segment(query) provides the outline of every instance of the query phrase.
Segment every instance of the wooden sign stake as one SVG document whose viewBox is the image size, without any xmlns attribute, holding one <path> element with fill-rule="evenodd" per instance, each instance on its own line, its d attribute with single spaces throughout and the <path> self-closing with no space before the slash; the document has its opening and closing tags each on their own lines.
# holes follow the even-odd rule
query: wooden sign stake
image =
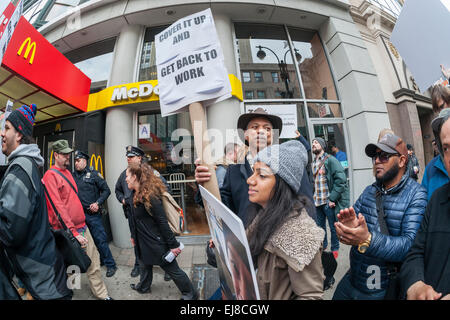
<svg viewBox="0 0 450 320">
<path fill-rule="evenodd" d="M 208 167 L 211 174 L 211 178 L 207 183 L 203 183 L 203 187 L 213 194 L 217 199 L 221 200 L 220 193 L 218 185 L 217 178 L 215 174 L 215 167 L 212 162 L 211 155 L 211 149 L 209 137 L 206 133 L 207 133 L 207 122 L 206 113 L 205 109 L 202 104 L 198 102 L 195 102 L 189 105 L 189 110 L 192 128 L 193 128 L 194 140 L 195 147 L 197 152 L 197 156 L 200 158 L 201 164 Z"/>
</svg>

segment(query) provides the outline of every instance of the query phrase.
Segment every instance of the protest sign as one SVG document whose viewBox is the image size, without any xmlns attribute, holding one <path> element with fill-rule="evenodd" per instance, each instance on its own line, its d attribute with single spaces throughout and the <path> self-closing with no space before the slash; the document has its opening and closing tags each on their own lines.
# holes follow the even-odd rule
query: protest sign
<svg viewBox="0 0 450 320">
<path fill-rule="evenodd" d="M 256 273 L 254 269 L 251 255 L 244 227 L 242 222 L 238 217 L 207 190 L 200 186 L 201 193 L 204 203 L 211 235 L 215 246 L 219 255 L 216 259 L 219 270 L 220 281 L 223 294 L 227 300 L 253 300 L 260 299 L 256 278 Z"/>
<path fill-rule="evenodd" d="M 162 117 L 187 110 L 188 106 L 194 102 L 201 102 L 204 107 L 231 97 L 231 86 L 226 68 L 224 64 L 224 56 L 217 35 L 211 10 L 207 10 L 188 16 L 177 21 L 160 33 L 155 36 L 156 60 L 160 93 L 160 105 Z"/>
<path fill-rule="evenodd" d="M 0 66 L 8 45 L 21 16 L 23 11 L 23 2 L 21 0 L 10 17 L 6 16 L 7 10 L 9 12 L 10 6 L 7 7 L 4 13 L 2 13 L 2 22 L 4 23 L 7 21 L 6 27 L 2 28 L 2 32 L 0 36 Z M 9 20 L 5 20 L 8 19 L 9 17 Z"/>
<path fill-rule="evenodd" d="M 211 10 L 209 8 L 205 10 L 180 19 L 155 36 L 156 58 L 161 115 L 165 116 L 189 110 L 189 113 L 194 134 L 195 147 L 201 164 L 208 166 L 210 171 L 214 173 L 214 167 L 212 161 L 210 143 L 207 131 L 205 107 L 217 102 L 231 97 L 231 86 L 226 68 L 224 64 L 224 56 L 217 35 Z M 203 185 L 218 198 L 220 198 L 216 175 L 213 174 L 208 182 Z"/>
<path fill-rule="evenodd" d="M 296 130 L 298 130 L 297 125 L 297 104 L 282 104 L 280 105 L 246 105 L 246 112 L 250 113 L 254 111 L 259 108 L 264 109 L 267 113 L 279 116 L 282 120 L 283 125 L 281 134 L 279 137 L 280 139 L 295 138 L 296 136 Z"/>
<path fill-rule="evenodd" d="M 448 4 L 448 0 L 430 0 L 426 1 L 420 0 L 407 0 L 398 18 L 391 36 L 391 41 L 399 52 L 413 76 L 421 91 L 424 92 L 436 82 L 443 78 L 440 65 L 450 68 L 450 42 L 444 37 L 450 28 L 450 10 Z"/>
</svg>

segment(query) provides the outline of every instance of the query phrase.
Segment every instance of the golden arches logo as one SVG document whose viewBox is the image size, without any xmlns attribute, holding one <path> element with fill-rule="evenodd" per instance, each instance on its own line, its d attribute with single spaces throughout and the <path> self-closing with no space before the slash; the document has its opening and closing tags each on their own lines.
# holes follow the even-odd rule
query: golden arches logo
<svg viewBox="0 0 450 320">
<path fill-rule="evenodd" d="M 53 156 L 54 152 L 52 149 L 50 157 L 50 163 L 49 168 L 53 167 L 52 166 Z"/>
<path fill-rule="evenodd" d="M 25 49 L 24 59 L 28 59 L 28 55 L 29 55 L 31 50 L 33 51 L 29 60 L 29 64 L 33 64 L 36 50 L 36 42 L 32 42 L 30 37 L 28 37 L 22 44 L 20 48 L 17 53 L 20 57 L 26 44 L 26 51 Z"/>
<path fill-rule="evenodd" d="M 90 162 L 90 167 L 92 167 L 92 164 L 94 160 L 95 162 L 95 167 L 94 165 L 95 170 L 99 171 L 101 175 L 104 176 L 103 173 L 103 168 L 102 159 L 100 155 L 96 156 L 95 154 L 92 154 Z M 100 170 L 98 169 L 99 163 L 100 165 Z"/>
</svg>

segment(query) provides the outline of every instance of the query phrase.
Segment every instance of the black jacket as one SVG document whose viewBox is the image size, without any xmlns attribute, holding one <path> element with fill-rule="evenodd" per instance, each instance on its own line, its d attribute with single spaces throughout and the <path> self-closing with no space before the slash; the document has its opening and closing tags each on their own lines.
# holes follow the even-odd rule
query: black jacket
<svg viewBox="0 0 450 320">
<path fill-rule="evenodd" d="M 128 212 L 132 202 L 132 197 L 131 199 L 132 191 L 128 188 L 128 184 L 126 182 L 126 168 L 121 174 L 118 179 L 115 186 L 115 194 L 117 199 L 123 206 L 124 213 L 126 218 L 128 218 Z M 154 170 L 154 174 L 159 177 L 165 185 L 169 193 L 171 193 L 171 189 L 165 178 L 163 176 L 162 177 L 158 171 Z M 126 204 L 124 206 L 122 200 L 125 200 Z"/>
<path fill-rule="evenodd" d="M 435 291 L 440 293 L 444 296 L 450 293 L 450 184 L 446 184 L 434 192 L 429 202 L 420 227 L 418 231 L 413 245 L 407 255 L 403 263 L 400 274 L 402 293 L 406 298 L 406 292 L 411 285 L 418 281 L 422 281 L 427 284 L 433 287 Z"/>
<path fill-rule="evenodd" d="M 93 170 L 86 168 L 82 171 L 74 171 L 72 174 L 75 181 L 77 185 L 78 191 L 78 196 L 82 204 L 85 211 L 87 211 L 92 203 L 97 202 L 100 207 L 107 199 L 111 193 L 111 192 L 105 180 L 98 171 Z"/>
<path fill-rule="evenodd" d="M 136 207 L 132 206 L 130 213 L 130 218 L 134 221 L 131 225 L 131 234 L 136 243 L 137 249 L 137 254 L 140 260 L 142 260 L 145 265 L 160 265 L 164 263 L 162 256 L 171 249 L 177 248 L 181 245 L 176 239 L 169 226 L 167 218 L 161 200 L 153 198 L 151 202 L 150 214 L 143 204 L 139 203 Z"/>
<path fill-rule="evenodd" d="M 230 210 L 237 214 L 239 218 L 243 221 L 244 226 L 246 226 L 247 220 L 247 209 L 250 203 L 248 193 L 248 187 L 247 180 L 253 173 L 249 163 L 245 158 L 245 164 L 230 165 L 227 170 L 222 188 L 220 188 L 221 200 Z M 312 187 L 308 178 L 308 175 L 304 172 L 298 194 L 302 194 L 306 196 L 314 203 L 313 200 Z"/>
</svg>

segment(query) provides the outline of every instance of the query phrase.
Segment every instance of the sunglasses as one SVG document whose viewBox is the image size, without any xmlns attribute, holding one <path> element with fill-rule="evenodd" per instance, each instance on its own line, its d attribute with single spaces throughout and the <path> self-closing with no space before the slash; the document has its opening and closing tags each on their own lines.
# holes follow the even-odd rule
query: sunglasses
<svg viewBox="0 0 450 320">
<path fill-rule="evenodd" d="M 401 156 L 398 153 L 394 154 L 383 152 L 377 152 L 372 158 L 372 163 L 375 164 L 377 158 L 379 159 L 380 163 L 386 163 L 389 161 L 390 157 L 395 156 Z"/>
</svg>

